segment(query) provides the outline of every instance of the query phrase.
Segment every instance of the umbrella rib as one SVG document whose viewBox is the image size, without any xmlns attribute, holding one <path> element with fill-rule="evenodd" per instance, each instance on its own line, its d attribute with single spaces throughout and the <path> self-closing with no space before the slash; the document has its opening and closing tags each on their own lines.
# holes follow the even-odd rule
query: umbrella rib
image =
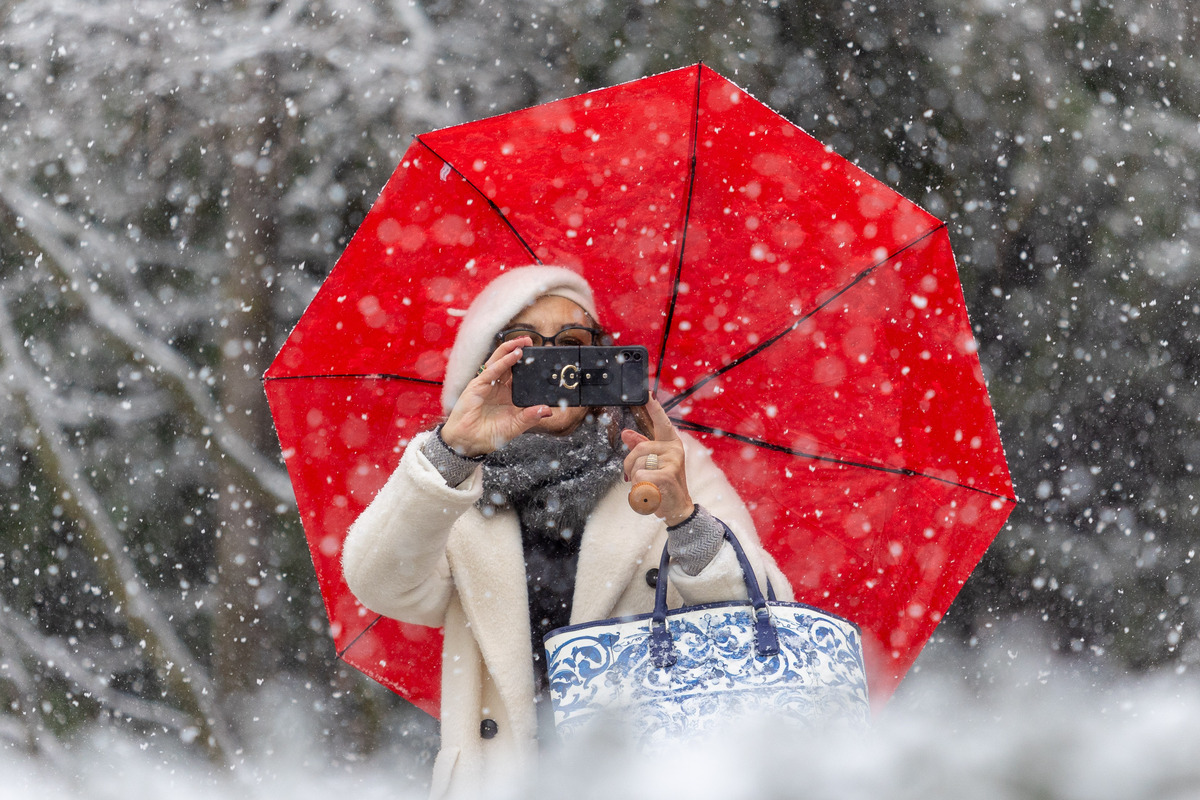
<svg viewBox="0 0 1200 800">
<path fill-rule="evenodd" d="M 908 477 L 924 478 L 982 494 L 1016 504 L 1017 500 L 1009 496 L 906 468 L 891 467 L 814 454 L 693 422 L 671 418 L 677 428 L 708 434 L 723 438 L 728 438 L 765 449 L 798 457 L 835 464 L 873 470 Z"/>
<path fill-rule="evenodd" d="M 382 620 L 384 615 L 380 614 L 370 623 L 344 648 L 336 654 L 339 659 L 344 658 L 345 654 L 368 632 L 381 620 Z"/>
<path fill-rule="evenodd" d="M 414 138 L 456 174 L 480 196 L 505 224 L 513 235 L 527 252 L 535 264 L 542 265 L 542 261 L 495 202 L 490 198 L 462 172 L 425 142 L 419 135 Z"/>
<path fill-rule="evenodd" d="M 654 393 L 657 393 L 668 339 L 671 329 L 674 312 L 678 297 L 682 271 L 695 184 L 697 161 L 697 148 L 700 102 L 700 86 L 703 64 L 697 64 L 696 87 L 694 105 L 688 187 L 678 256 L 670 300 L 664 325 L 655 377 Z"/>
<path fill-rule="evenodd" d="M 363 373 L 361 374 L 322 374 L 264 377 L 263 381 L 334 378 L 357 379 L 377 379 L 400 380 L 434 386 L 441 386 L 442 382 L 438 381 L 384 373 Z"/>
<path fill-rule="evenodd" d="M 706 376 L 664 404 L 664 408 L 669 410 L 712 380 L 733 369 L 771 346 L 822 310 L 871 274 L 880 267 L 945 228 L 947 224 L 943 222 L 862 271 L 838 291 L 793 323 L 714 372 Z"/>
</svg>

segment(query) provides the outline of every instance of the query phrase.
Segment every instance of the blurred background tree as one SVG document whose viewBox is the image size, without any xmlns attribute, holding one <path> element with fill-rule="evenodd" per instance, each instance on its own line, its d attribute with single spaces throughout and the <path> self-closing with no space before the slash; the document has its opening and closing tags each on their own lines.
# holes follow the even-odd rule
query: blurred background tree
<svg viewBox="0 0 1200 800">
<path fill-rule="evenodd" d="M 1191 536 L 1200 507 L 1195 467 L 1200 461 L 1200 288 L 1191 259 L 1199 229 L 1197 16 L 1185 1 L 1067 0 L 1043 3 L 931 0 L 900 4 L 823 0 L 803 4 L 728 0 L 357 0 L 208 0 L 0 0 L 0 472 L 0 604 L 0 734 L 52 756 L 59 736 L 93 720 L 174 734 L 220 760 L 241 745 L 244 702 L 263 682 L 296 681 L 328 695 L 316 712 L 339 747 L 367 750 L 400 727 L 427 751 L 436 728 L 385 691 L 338 664 L 261 389 L 260 376 L 416 133 L 703 61 L 949 223 L 984 365 L 1022 503 L 943 623 L 940 641 L 969 645 L 987 627 L 1020 617 L 1038 621 L 1047 642 L 1085 667 L 1185 669 L 1200 659 L 1191 591 L 1199 576 Z"/>
</svg>

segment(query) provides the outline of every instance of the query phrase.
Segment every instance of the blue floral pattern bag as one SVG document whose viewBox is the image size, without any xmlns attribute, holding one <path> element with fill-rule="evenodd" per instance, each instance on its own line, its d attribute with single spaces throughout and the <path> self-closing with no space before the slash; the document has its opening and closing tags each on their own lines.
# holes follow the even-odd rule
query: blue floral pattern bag
<svg viewBox="0 0 1200 800">
<path fill-rule="evenodd" d="M 740 545 L 727 526 L 725 532 L 742 566 L 749 600 L 689 606 L 669 612 L 666 607 L 668 555 L 664 547 L 658 575 L 653 613 L 557 628 L 544 636 L 551 699 L 558 733 L 566 740 L 598 715 L 616 715 L 636 729 L 644 745 L 703 733 L 736 719 L 763 713 L 816 725 L 832 722 L 867 723 L 869 708 L 860 632 L 854 623 L 804 604 L 775 601 L 768 583 L 768 597 L 764 597 Z"/>
</svg>

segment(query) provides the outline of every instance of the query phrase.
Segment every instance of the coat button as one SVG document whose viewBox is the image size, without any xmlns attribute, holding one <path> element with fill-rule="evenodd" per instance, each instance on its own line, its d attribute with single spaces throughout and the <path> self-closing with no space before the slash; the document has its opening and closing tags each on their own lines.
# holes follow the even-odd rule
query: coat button
<svg viewBox="0 0 1200 800">
<path fill-rule="evenodd" d="M 659 572 L 659 568 L 651 568 L 646 572 L 645 577 L 646 583 L 652 588 L 657 588 L 657 583 Z"/>
<path fill-rule="evenodd" d="M 483 719 L 480 725 L 480 736 L 484 739 L 492 739 L 498 734 L 498 725 L 494 719 Z"/>
</svg>

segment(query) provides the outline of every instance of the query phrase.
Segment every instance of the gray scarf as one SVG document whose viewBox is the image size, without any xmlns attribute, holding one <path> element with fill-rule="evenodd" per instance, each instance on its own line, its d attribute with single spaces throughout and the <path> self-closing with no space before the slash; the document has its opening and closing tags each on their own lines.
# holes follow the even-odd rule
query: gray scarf
<svg viewBox="0 0 1200 800">
<path fill-rule="evenodd" d="M 483 463 L 483 495 L 477 503 L 483 514 L 490 517 L 499 508 L 515 509 L 525 536 L 550 547 L 568 545 L 581 534 L 588 516 L 602 497 L 621 475 L 625 451 L 618 439 L 614 448 L 609 439 L 613 410 L 606 409 L 598 415 L 590 415 L 570 434 L 560 436 L 540 433 L 523 434 L 487 456 Z"/>
</svg>

